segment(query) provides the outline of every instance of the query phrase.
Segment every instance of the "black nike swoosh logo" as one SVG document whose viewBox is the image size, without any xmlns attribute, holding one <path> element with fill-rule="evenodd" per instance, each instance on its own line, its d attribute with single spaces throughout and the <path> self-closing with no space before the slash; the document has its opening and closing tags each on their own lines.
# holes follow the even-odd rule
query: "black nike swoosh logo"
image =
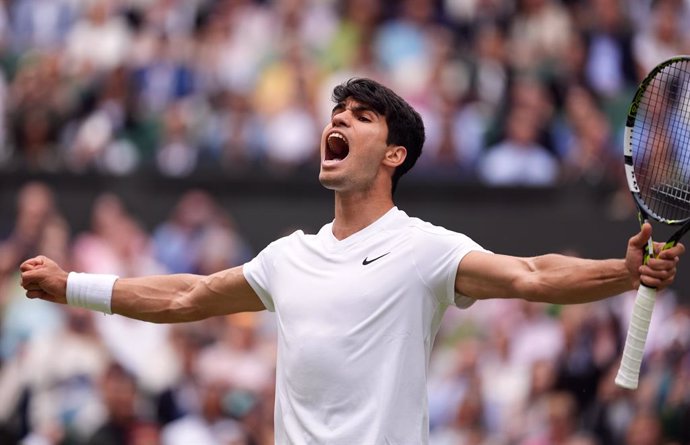
<svg viewBox="0 0 690 445">
<path fill-rule="evenodd" d="M 368 257 L 363 260 L 362 265 L 367 265 L 387 255 L 391 253 L 392 252 L 388 252 L 386 253 L 370 260 L 368 260 Z"/>
</svg>

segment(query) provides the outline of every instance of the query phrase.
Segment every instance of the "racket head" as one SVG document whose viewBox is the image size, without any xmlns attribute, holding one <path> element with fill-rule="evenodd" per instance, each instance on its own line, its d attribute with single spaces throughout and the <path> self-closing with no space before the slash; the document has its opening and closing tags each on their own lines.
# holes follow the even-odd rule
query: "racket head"
<svg viewBox="0 0 690 445">
<path fill-rule="evenodd" d="M 624 147 L 625 170 L 629 188 L 644 218 L 650 218 L 669 225 L 685 224 L 690 221 L 690 56 L 677 56 L 660 63 L 644 79 L 639 86 L 631 104 L 626 121 Z"/>
</svg>

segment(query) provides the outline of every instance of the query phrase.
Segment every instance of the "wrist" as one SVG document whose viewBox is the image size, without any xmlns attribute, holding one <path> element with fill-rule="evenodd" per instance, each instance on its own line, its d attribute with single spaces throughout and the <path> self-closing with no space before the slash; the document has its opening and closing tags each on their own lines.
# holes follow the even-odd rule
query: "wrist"
<svg viewBox="0 0 690 445">
<path fill-rule="evenodd" d="M 71 272 L 67 275 L 66 288 L 66 300 L 69 305 L 102 312 L 108 314 L 112 314 L 111 304 L 113 287 L 115 282 L 119 277 L 115 275 L 97 274 Z"/>
</svg>

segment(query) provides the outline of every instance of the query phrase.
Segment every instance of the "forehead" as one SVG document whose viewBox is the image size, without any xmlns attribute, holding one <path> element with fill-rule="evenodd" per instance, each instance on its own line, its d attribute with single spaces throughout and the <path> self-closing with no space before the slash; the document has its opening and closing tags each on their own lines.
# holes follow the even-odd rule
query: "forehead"
<svg viewBox="0 0 690 445">
<path fill-rule="evenodd" d="M 382 113 L 378 112 L 373 106 L 363 101 L 358 100 L 350 96 L 343 101 L 337 102 L 334 107 L 332 111 L 350 110 L 354 112 L 356 111 L 361 112 L 368 111 L 376 114 L 382 116 Z"/>
</svg>

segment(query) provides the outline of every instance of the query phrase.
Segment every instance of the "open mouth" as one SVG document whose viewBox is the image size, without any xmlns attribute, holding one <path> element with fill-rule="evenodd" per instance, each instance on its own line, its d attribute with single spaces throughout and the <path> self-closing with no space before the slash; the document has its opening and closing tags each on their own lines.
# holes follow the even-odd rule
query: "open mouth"
<svg viewBox="0 0 690 445">
<path fill-rule="evenodd" d="M 326 161 L 335 161 L 335 162 L 343 160 L 349 154 L 349 144 L 345 136 L 338 132 L 334 132 L 329 134 L 326 141 L 325 158 Z"/>
</svg>

